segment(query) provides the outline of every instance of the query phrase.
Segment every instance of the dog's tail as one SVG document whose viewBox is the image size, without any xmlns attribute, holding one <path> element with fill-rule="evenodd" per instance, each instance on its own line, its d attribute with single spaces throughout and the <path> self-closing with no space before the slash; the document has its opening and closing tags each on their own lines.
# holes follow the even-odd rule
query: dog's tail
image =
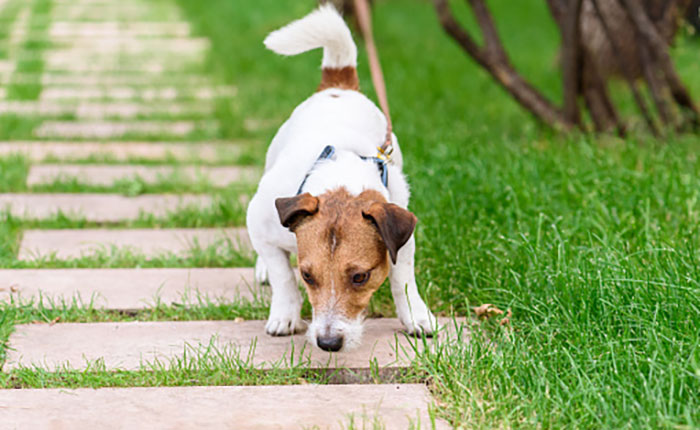
<svg viewBox="0 0 700 430">
<path fill-rule="evenodd" d="M 269 34 L 263 43 L 267 48 L 279 54 L 292 56 L 317 48 L 323 47 L 322 80 L 318 91 L 328 88 L 359 89 L 359 83 L 356 70 L 357 50 L 350 31 L 343 19 L 333 6 L 328 3 L 320 7 L 305 17 Z"/>
</svg>

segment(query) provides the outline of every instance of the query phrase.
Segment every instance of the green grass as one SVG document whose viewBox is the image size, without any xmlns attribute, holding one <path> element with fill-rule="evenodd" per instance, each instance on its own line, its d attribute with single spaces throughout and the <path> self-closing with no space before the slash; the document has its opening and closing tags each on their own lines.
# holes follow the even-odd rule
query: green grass
<svg viewBox="0 0 700 430">
<path fill-rule="evenodd" d="M 428 3 L 409 0 L 378 2 L 374 20 L 394 118 L 412 188 L 412 208 L 419 217 L 417 271 L 421 287 L 434 309 L 444 314 L 468 314 L 471 306 L 488 302 L 513 311 L 512 332 L 494 331 L 489 343 L 476 331 L 473 343 L 449 347 L 421 361 L 443 406 L 440 412 L 456 426 L 487 428 L 694 428 L 700 426 L 700 290 L 698 269 L 700 237 L 698 142 L 694 136 L 671 136 L 658 143 L 639 131 L 625 141 L 607 136 L 557 136 L 532 120 L 442 33 Z M 248 11 L 235 2 L 219 1 L 205 5 L 191 0 L 179 0 L 202 34 L 213 39 L 212 69 L 239 87 L 238 99 L 247 116 L 282 119 L 314 90 L 319 78 L 320 52 L 287 59 L 264 51 L 261 43 L 266 33 L 311 10 L 313 2 L 261 1 Z M 551 98 L 560 98 L 556 31 L 542 2 L 509 2 L 491 1 L 503 38 L 516 66 Z M 674 51 L 680 70 L 697 97 L 697 41 L 683 40 Z M 362 88 L 372 97 L 365 56 L 359 58 Z M 277 126 L 271 126 L 251 135 L 269 139 Z M 455 6 L 468 26 L 472 21 L 459 1 Z M 238 29 L 233 42 L 230 28 Z"/>
<path fill-rule="evenodd" d="M 44 63 L 41 55 L 44 44 L 42 42 L 46 39 L 49 24 L 47 21 L 47 17 L 51 10 L 53 5 L 52 0 L 33 0 L 30 7 L 29 27 L 31 28 L 31 35 L 26 43 L 22 45 L 22 50 L 35 50 L 38 54 L 37 58 L 22 60 L 18 61 L 14 73 L 19 74 L 32 73 L 38 75 L 44 70 Z M 40 80 L 34 82 L 11 82 L 7 89 L 8 99 L 13 100 L 38 100 L 42 87 Z"/>
</svg>

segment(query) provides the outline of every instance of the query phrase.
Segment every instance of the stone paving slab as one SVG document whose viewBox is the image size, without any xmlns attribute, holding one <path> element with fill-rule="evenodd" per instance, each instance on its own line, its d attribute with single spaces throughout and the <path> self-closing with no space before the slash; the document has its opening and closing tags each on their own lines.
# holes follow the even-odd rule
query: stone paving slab
<svg viewBox="0 0 700 430">
<path fill-rule="evenodd" d="M 190 253 L 195 244 L 202 248 L 219 244 L 229 240 L 233 249 L 243 251 L 250 249 L 249 236 L 244 228 L 201 228 L 199 229 L 127 229 L 29 230 L 24 231 L 18 258 L 22 260 L 31 260 L 36 258 L 52 256 L 58 259 L 80 258 L 82 256 L 90 256 L 100 252 L 108 252 L 111 247 L 130 250 L 149 257 L 171 254 L 186 256 Z"/>
<path fill-rule="evenodd" d="M 189 22 L 121 22 L 117 21 L 109 22 L 54 21 L 49 28 L 49 38 L 75 37 L 88 38 L 96 38 L 103 37 L 112 38 L 116 36 L 127 35 L 133 37 L 185 37 L 191 35 L 191 28 Z"/>
<path fill-rule="evenodd" d="M 445 422 L 438 420 L 432 428 L 428 410 L 431 399 L 426 386 L 421 384 L 388 384 L 384 385 L 312 385 L 233 387 L 146 387 L 132 388 L 0 390 L 0 420 L 10 428 L 44 430 L 68 429 L 77 430 L 102 429 L 106 430 L 215 429 L 255 429 L 262 430 L 285 429 L 377 428 L 374 424 L 386 430 L 415 428 L 440 430 L 450 428 Z"/>
<path fill-rule="evenodd" d="M 120 180 L 139 179 L 147 183 L 153 183 L 174 178 L 189 182 L 206 181 L 214 186 L 223 187 L 236 183 L 253 183 L 260 178 L 260 169 L 249 167 L 236 167 L 232 166 L 218 167 L 178 166 L 114 165 L 81 165 L 47 164 L 45 165 L 35 165 L 30 168 L 27 178 L 27 186 L 33 186 L 53 183 L 57 181 L 70 181 L 75 180 L 82 184 L 92 185 L 111 186 Z"/>
<path fill-rule="evenodd" d="M 163 216 L 170 212 L 190 206 L 205 207 L 212 204 L 212 197 L 200 195 L 143 195 L 130 197 L 114 194 L 62 193 L 38 194 L 23 194 L 7 193 L 0 195 L 0 209 L 9 211 L 13 216 L 29 219 L 43 219 L 52 217 L 60 213 L 68 216 L 83 218 L 88 221 L 95 222 L 114 222 L 134 220 L 138 218 L 141 213 Z"/>
<path fill-rule="evenodd" d="M 0 101 L 0 114 L 9 114 L 33 116 L 53 116 L 72 115 L 80 119 L 128 119 L 137 117 L 156 116 L 171 116 L 169 117 L 200 115 L 209 115 L 214 111 L 214 106 L 195 101 L 147 103 L 136 101 L 108 101 L 104 102 L 96 101 L 69 100 L 56 101 L 26 101 L 14 100 Z"/>
<path fill-rule="evenodd" d="M 133 74 L 88 73 L 79 75 L 55 73 L 44 73 L 41 78 L 42 85 L 75 85 L 79 84 L 90 85 L 152 85 L 158 83 L 180 86 L 183 85 L 208 85 L 212 83 L 212 78 L 204 75 L 175 73 L 160 77 L 156 77 L 148 75 Z M 24 75 L 26 80 L 32 80 L 31 75 Z M 22 76 L 16 76 L 12 78 L 22 79 Z"/>
<path fill-rule="evenodd" d="M 11 82 L 23 83 L 25 84 L 30 83 L 41 82 L 43 86 L 60 85 L 88 85 L 97 86 L 128 85 L 132 86 L 145 85 L 151 86 L 156 84 L 180 86 L 205 85 L 212 85 L 213 80 L 210 76 L 193 74 L 175 73 L 160 77 L 156 77 L 149 75 L 133 74 L 86 73 L 80 74 L 54 73 L 44 73 L 40 74 L 32 73 L 16 73 L 14 74 L 0 71 L 0 84 L 7 85 Z"/>
<path fill-rule="evenodd" d="M 103 37 L 99 38 L 84 38 L 80 37 L 72 38 L 63 38 L 56 41 L 51 41 L 53 45 L 60 49 L 85 50 L 104 52 L 114 51 L 130 53 L 148 53 L 157 50 L 162 52 L 205 51 L 211 48 L 211 43 L 208 38 L 200 37 L 189 37 L 143 38 L 126 35 L 122 35 L 112 38 Z"/>
<path fill-rule="evenodd" d="M 135 370 L 156 363 L 168 368 L 184 356 L 204 358 L 206 349 L 213 347 L 214 351 L 232 359 L 238 358 L 257 368 L 293 367 L 365 369 L 373 363 L 382 368 L 408 366 L 415 355 L 415 348 L 422 349 L 422 340 L 403 335 L 403 326 L 396 318 L 367 319 L 362 344 L 350 352 L 329 353 L 312 346 L 304 334 L 280 337 L 268 336 L 264 330 L 266 321 L 179 321 L 31 324 L 17 325 L 9 340 L 9 349 L 4 370 L 35 366 L 51 370 L 64 365 L 74 369 L 84 369 L 97 359 L 103 361 L 107 369 Z M 446 319 L 440 322 L 441 326 L 452 327 L 454 323 Z"/>
<path fill-rule="evenodd" d="M 10 142 L 0 142 L 0 156 L 6 156 L 12 154 L 22 154 L 31 161 L 38 162 L 55 159 L 69 162 L 93 158 L 120 161 L 126 161 L 132 159 L 139 159 L 155 161 L 161 160 L 217 162 L 223 154 L 231 156 L 240 153 L 241 147 L 235 142 L 207 143 L 134 142 L 49 142 L 14 141 Z"/>
<path fill-rule="evenodd" d="M 131 135 L 162 136 L 183 137 L 195 131 L 199 125 L 194 121 L 93 121 L 85 122 L 63 121 L 45 121 L 33 132 L 37 137 L 48 138 L 71 138 L 104 139 L 117 138 Z"/>
<path fill-rule="evenodd" d="M 83 86 L 81 87 L 44 87 L 40 95 L 40 100 L 129 100 L 154 101 L 190 99 L 197 100 L 211 100 L 221 97 L 233 97 L 237 91 L 235 87 L 228 86 L 191 88 L 177 88 L 173 86 L 143 87 L 112 86 L 108 88 Z"/>
<path fill-rule="evenodd" d="M 37 305 L 49 306 L 53 304 L 70 303 L 74 300 L 83 305 L 91 305 L 95 308 L 121 310 L 132 310 L 150 308 L 157 304 L 168 305 L 176 304 L 187 305 L 198 304 L 200 300 L 204 302 L 234 302 L 240 300 L 266 299 L 269 288 L 260 288 L 254 280 L 254 268 L 209 268 L 159 269 L 12 269 L 0 270 L 0 301 L 30 302 Z"/>
<path fill-rule="evenodd" d="M 147 59 L 137 64 L 123 64 L 116 59 L 109 63 L 101 63 L 75 62 L 67 64 L 45 64 L 45 70 L 50 73 L 77 74 L 134 74 L 149 75 L 155 78 L 160 79 L 165 76 L 173 74 L 181 74 L 184 69 L 198 67 L 203 70 L 201 64 L 177 62 L 173 64 L 164 63 L 162 59 Z M 190 70 L 190 72 L 195 72 L 195 70 Z"/>
<path fill-rule="evenodd" d="M 66 63 L 77 62 L 88 62 L 103 64 L 128 64 L 156 60 L 172 64 L 199 62 L 204 61 L 208 55 L 206 51 L 201 50 L 167 51 L 159 51 L 156 47 L 150 52 L 144 50 L 140 51 L 121 51 L 107 48 L 102 50 L 88 46 L 74 47 L 64 47 L 64 43 L 53 43 L 53 46 L 42 49 L 19 50 L 11 56 L 16 61 L 34 61 L 41 60 L 51 68 L 66 67 Z"/>
<path fill-rule="evenodd" d="M 167 72 L 198 67 L 198 70 L 204 70 L 202 65 L 206 57 L 204 54 L 179 56 L 173 55 L 154 55 L 150 56 L 144 55 L 94 55 L 94 62 L 88 52 L 84 56 L 76 57 L 61 57 L 44 54 L 44 67 L 50 71 L 84 72 L 89 71 L 121 71 L 125 70 L 144 71 L 156 71 Z"/>
</svg>

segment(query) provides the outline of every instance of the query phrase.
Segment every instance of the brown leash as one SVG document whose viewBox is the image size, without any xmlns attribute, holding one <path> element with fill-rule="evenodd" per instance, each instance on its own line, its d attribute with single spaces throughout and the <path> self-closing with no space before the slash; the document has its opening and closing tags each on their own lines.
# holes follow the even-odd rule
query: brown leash
<svg viewBox="0 0 700 430">
<path fill-rule="evenodd" d="M 381 108 L 386 118 L 387 124 L 387 129 L 384 143 L 378 149 L 379 153 L 377 157 L 386 162 L 389 162 L 391 153 L 393 151 L 392 136 L 392 125 L 385 83 L 376 47 L 373 36 L 370 8 L 368 4 L 368 0 L 354 0 L 355 11 L 360 29 L 365 41 L 365 44 L 369 59 L 370 70 L 373 84 Z"/>
</svg>

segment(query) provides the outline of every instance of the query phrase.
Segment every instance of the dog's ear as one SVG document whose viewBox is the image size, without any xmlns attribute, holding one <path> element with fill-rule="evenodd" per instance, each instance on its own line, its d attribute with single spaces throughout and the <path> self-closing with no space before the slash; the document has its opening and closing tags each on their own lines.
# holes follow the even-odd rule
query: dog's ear
<svg viewBox="0 0 700 430">
<path fill-rule="evenodd" d="M 318 210 L 318 198 L 311 196 L 308 192 L 294 197 L 284 198 L 277 198 L 275 201 L 275 205 L 282 225 L 293 231 L 301 220 L 307 216 L 315 214 Z"/>
<path fill-rule="evenodd" d="M 392 262 L 396 264 L 398 251 L 410 238 L 413 233 L 417 220 L 416 216 L 412 213 L 394 204 L 374 202 L 366 209 L 362 211 L 363 217 L 371 221 L 376 227 L 389 252 Z"/>
</svg>

